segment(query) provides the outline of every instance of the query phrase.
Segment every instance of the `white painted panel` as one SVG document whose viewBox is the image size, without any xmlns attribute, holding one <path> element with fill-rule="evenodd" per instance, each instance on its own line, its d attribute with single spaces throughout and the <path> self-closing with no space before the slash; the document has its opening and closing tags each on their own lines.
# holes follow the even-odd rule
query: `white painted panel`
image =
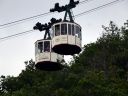
<svg viewBox="0 0 128 96">
<path fill-rule="evenodd" d="M 53 62 L 57 62 L 57 54 L 53 52 L 51 54 L 51 61 Z"/>
<path fill-rule="evenodd" d="M 57 36 L 53 38 L 52 43 L 52 47 L 54 47 L 56 45 L 63 44 L 67 44 L 76 45 L 80 47 L 81 47 L 81 42 L 80 38 L 76 37 L 77 36 L 67 35 L 69 36 L 65 35 L 60 35 L 62 36 Z M 67 38 L 68 38 L 68 39 L 67 40 Z"/>
<path fill-rule="evenodd" d="M 57 54 L 53 52 L 49 53 L 50 52 L 47 53 L 46 51 L 45 53 L 41 53 L 37 55 L 36 55 L 35 59 L 35 63 L 40 62 L 46 61 L 57 62 L 57 60 L 61 61 L 65 58 L 63 57 L 65 56 Z"/>
<path fill-rule="evenodd" d="M 81 42 L 80 38 L 76 37 L 76 45 L 80 47 L 81 47 Z"/>
<path fill-rule="evenodd" d="M 75 45 L 75 36 L 69 35 L 68 36 L 68 44 Z"/>
<path fill-rule="evenodd" d="M 59 35 L 61 36 L 57 36 L 53 38 L 52 42 L 52 46 L 54 46 L 60 44 L 67 44 L 67 35 Z"/>
<path fill-rule="evenodd" d="M 60 43 L 65 44 L 67 44 L 67 38 L 68 40 L 67 35 L 61 35 L 60 42 Z"/>
<path fill-rule="evenodd" d="M 51 54 L 51 61 L 53 62 L 57 62 L 57 60 L 61 61 L 65 58 L 63 57 L 65 56 L 57 54 L 53 52 Z"/>
<path fill-rule="evenodd" d="M 35 56 L 37 57 L 35 58 L 36 60 L 36 62 L 49 61 L 50 61 L 50 53 L 48 52 L 43 52 L 45 53 L 41 53 Z"/>
<path fill-rule="evenodd" d="M 64 59 L 64 55 L 60 55 L 58 54 L 57 56 L 59 61 L 62 61 Z"/>
</svg>

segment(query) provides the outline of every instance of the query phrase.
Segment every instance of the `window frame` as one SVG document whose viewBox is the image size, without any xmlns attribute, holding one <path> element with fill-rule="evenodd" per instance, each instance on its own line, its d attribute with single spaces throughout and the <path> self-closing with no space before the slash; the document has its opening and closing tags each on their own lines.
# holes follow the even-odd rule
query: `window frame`
<svg viewBox="0 0 128 96">
<path fill-rule="evenodd" d="M 44 42 L 40 42 L 39 41 L 37 47 L 39 51 L 37 52 L 42 53 L 44 52 Z M 39 46 L 40 43 L 41 43 L 42 47 Z M 42 48 L 42 49 L 41 50 L 41 48 Z"/>
<path fill-rule="evenodd" d="M 71 30 L 71 35 L 74 36 L 75 36 L 75 25 L 74 24 L 70 24 L 72 25 L 71 28 L 72 32 Z"/>
<path fill-rule="evenodd" d="M 68 29 L 67 23 L 63 23 L 61 24 L 61 35 L 67 35 L 68 31 L 67 29 Z M 64 33 L 62 34 L 62 32 Z M 62 26 L 63 25 L 63 26 Z M 63 30 L 62 30 L 63 29 Z M 63 32 L 64 31 L 64 32 Z"/>
<path fill-rule="evenodd" d="M 68 26 L 67 30 L 68 28 L 68 35 L 73 35 L 72 34 L 72 24 L 69 23 Z M 69 30 L 69 26 L 70 24 L 70 28 Z M 69 33 L 70 31 L 70 34 Z"/>
<path fill-rule="evenodd" d="M 52 30 L 52 37 L 56 36 L 55 35 L 55 27 L 53 25 Z"/>
<path fill-rule="evenodd" d="M 45 41 L 44 42 L 44 50 L 42 51 L 47 52 L 51 52 L 51 50 L 50 41 Z M 50 43 L 46 46 L 45 44 L 46 44 L 46 42 Z M 47 48 L 46 49 L 46 47 L 47 47 Z"/>
<path fill-rule="evenodd" d="M 54 32 L 54 36 L 59 36 L 60 35 L 61 35 L 61 28 L 60 24 L 57 24 L 53 27 L 55 27 Z M 58 28 L 58 32 L 59 34 L 57 35 L 57 33 L 56 26 L 60 26 Z"/>
</svg>

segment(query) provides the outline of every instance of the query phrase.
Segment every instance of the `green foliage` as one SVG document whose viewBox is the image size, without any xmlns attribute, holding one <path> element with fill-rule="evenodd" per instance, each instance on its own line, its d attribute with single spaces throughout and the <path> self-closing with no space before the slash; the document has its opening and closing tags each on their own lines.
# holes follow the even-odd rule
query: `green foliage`
<svg viewBox="0 0 128 96">
<path fill-rule="evenodd" d="M 64 69 L 60 71 L 50 72 L 38 70 L 36 70 L 34 66 L 35 64 L 33 60 L 27 61 L 25 62 L 26 66 L 26 69 L 21 72 L 18 77 L 9 77 L 1 76 L 0 81 L 0 96 L 128 96 L 128 30 L 123 29 L 119 34 L 119 32 L 111 33 L 104 33 L 96 42 L 85 45 L 84 48 L 83 52 L 78 55 L 74 56 L 72 61 L 70 63 L 70 67 L 66 65 Z"/>
</svg>

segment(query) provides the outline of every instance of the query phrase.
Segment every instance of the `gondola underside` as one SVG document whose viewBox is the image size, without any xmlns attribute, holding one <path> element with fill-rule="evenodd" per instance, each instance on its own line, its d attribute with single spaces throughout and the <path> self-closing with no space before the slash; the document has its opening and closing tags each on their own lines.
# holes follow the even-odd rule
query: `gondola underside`
<svg viewBox="0 0 128 96">
<path fill-rule="evenodd" d="M 80 47 L 76 45 L 66 44 L 58 44 L 60 45 L 56 45 L 53 47 L 53 51 L 59 54 L 64 55 L 70 55 L 79 54 L 81 52 L 81 48 Z"/>
<path fill-rule="evenodd" d="M 57 62 L 45 61 L 41 62 L 39 62 L 35 65 L 36 69 L 48 71 L 57 71 L 63 69 L 63 65 Z"/>
</svg>

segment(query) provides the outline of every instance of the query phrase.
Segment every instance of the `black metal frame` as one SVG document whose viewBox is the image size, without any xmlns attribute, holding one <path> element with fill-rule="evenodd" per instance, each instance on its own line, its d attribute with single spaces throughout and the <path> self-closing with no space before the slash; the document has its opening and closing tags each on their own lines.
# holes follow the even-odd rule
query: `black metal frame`
<svg viewBox="0 0 128 96">
<path fill-rule="evenodd" d="M 71 9 L 76 7 L 77 4 L 79 4 L 79 1 L 70 0 L 69 4 L 64 6 L 59 6 L 59 3 L 56 3 L 54 8 L 50 9 L 50 12 L 56 12 L 54 11 L 61 12 L 65 11 L 65 12 L 64 20 L 62 21 L 69 21 L 65 18 L 67 18 L 67 15 L 69 15 L 69 18 L 70 22 L 74 22 L 73 17 L 71 11 Z"/>
<path fill-rule="evenodd" d="M 58 19 L 52 18 L 50 21 L 50 22 L 44 24 L 38 23 L 40 22 L 36 23 L 36 25 L 32 28 L 35 30 L 44 31 L 45 29 L 44 40 L 51 40 L 50 30 L 51 26 L 55 23 L 61 22 L 62 20 L 63 19 Z"/>
</svg>

